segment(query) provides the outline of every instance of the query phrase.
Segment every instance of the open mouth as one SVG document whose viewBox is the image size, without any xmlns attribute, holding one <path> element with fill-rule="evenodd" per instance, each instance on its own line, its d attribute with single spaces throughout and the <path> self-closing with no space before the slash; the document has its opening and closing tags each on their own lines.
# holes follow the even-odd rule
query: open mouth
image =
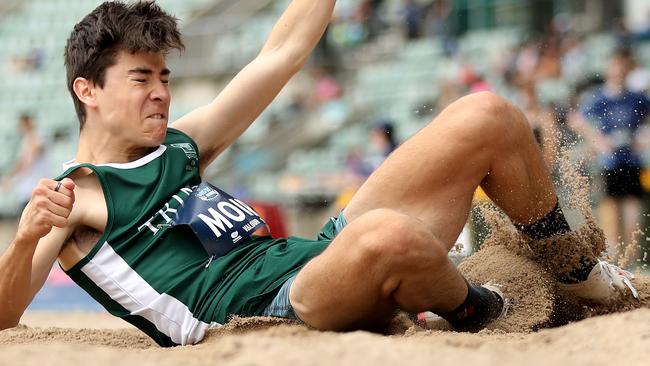
<svg viewBox="0 0 650 366">
<path fill-rule="evenodd" d="M 148 116 L 147 118 L 153 119 L 157 119 L 164 120 L 166 119 L 166 115 L 159 113 L 155 114 L 153 114 Z"/>
</svg>

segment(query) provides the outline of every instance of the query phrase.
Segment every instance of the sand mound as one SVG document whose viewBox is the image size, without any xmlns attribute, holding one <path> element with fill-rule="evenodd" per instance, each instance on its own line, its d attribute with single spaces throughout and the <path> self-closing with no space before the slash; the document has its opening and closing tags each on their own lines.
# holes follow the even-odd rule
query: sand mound
<svg viewBox="0 0 650 366">
<path fill-rule="evenodd" d="M 487 329 L 496 329 L 508 332 L 529 332 L 550 322 L 555 298 L 554 282 L 549 274 L 536 263 L 530 259 L 518 255 L 501 245 L 490 245 L 484 247 L 477 253 L 466 259 L 459 268 L 469 281 L 476 284 L 483 284 L 489 282 L 500 285 L 505 295 L 511 302 L 509 311 L 506 317 L 490 325 Z"/>
</svg>

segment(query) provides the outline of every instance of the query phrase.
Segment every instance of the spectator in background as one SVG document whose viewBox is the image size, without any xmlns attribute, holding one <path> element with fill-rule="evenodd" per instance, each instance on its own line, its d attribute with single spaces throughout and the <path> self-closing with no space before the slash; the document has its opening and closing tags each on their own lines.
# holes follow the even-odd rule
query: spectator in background
<svg viewBox="0 0 650 366">
<path fill-rule="evenodd" d="M 442 50 L 446 57 L 451 57 L 456 53 L 457 47 L 457 40 L 451 29 L 449 17 L 451 13 L 451 7 L 448 0 L 434 0 L 428 5 L 425 17 L 425 26 L 427 34 L 435 38 L 440 39 L 442 46 Z"/>
<path fill-rule="evenodd" d="M 420 37 L 424 18 L 423 10 L 420 5 L 413 0 L 403 0 L 402 14 L 404 23 L 404 29 L 405 35 L 407 39 L 416 39 Z"/>
<path fill-rule="evenodd" d="M 633 46 L 634 42 L 634 35 L 630 31 L 625 23 L 625 20 L 622 18 L 616 18 L 612 20 L 611 32 L 616 36 L 617 42 L 619 47 L 624 48 L 629 48 Z"/>
<path fill-rule="evenodd" d="M 543 43 L 538 56 L 537 65 L 535 75 L 535 80 L 556 79 L 560 77 L 562 69 L 560 45 L 551 38 L 546 40 L 548 41 Z"/>
<path fill-rule="evenodd" d="M 455 79 L 450 78 L 441 80 L 439 87 L 440 94 L 435 103 L 435 112 L 438 113 L 463 95 L 461 89 L 461 85 Z"/>
<path fill-rule="evenodd" d="M 38 70 L 42 68 L 44 60 L 44 52 L 39 48 L 34 48 L 26 54 L 20 55 L 14 55 L 9 58 L 10 67 L 10 71 L 20 73 L 26 73 Z"/>
<path fill-rule="evenodd" d="M 561 61 L 561 72 L 564 79 L 574 82 L 583 78 L 586 76 L 586 67 L 589 60 L 585 51 L 582 37 L 571 35 L 564 39 L 562 46 L 563 54 Z"/>
<path fill-rule="evenodd" d="M 631 69 L 626 78 L 626 85 L 627 89 L 634 92 L 643 93 L 647 93 L 650 88 L 650 71 L 634 59 L 630 68 Z"/>
<path fill-rule="evenodd" d="M 521 45 L 514 55 L 514 58 L 512 62 L 512 82 L 516 84 L 523 84 L 532 80 L 534 80 L 536 71 L 539 63 L 539 42 L 533 40 L 529 40 Z"/>
<path fill-rule="evenodd" d="M 314 87 L 311 99 L 311 105 L 318 106 L 333 100 L 339 99 L 343 93 L 343 89 L 341 85 L 338 81 L 332 74 L 331 70 L 325 67 L 315 66 L 312 70 L 312 78 L 314 82 Z"/>
<path fill-rule="evenodd" d="M 349 113 L 349 109 L 346 101 L 342 97 L 344 93 L 343 85 L 335 78 L 332 71 L 325 67 L 316 66 L 312 70 L 312 79 L 314 83 L 310 99 L 311 108 L 318 108 L 318 115 L 320 120 L 326 128 L 337 128 L 345 122 Z"/>
<path fill-rule="evenodd" d="M 382 19 L 381 10 L 384 0 L 363 0 L 360 5 L 357 12 L 357 16 L 362 24 L 365 32 L 365 40 L 369 41 L 373 39 L 382 32 L 383 29 L 387 26 Z"/>
<path fill-rule="evenodd" d="M 370 134 L 370 142 L 372 149 L 372 153 L 370 154 L 368 159 L 373 171 L 397 148 L 398 144 L 395 134 L 394 124 L 390 121 L 386 120 L 380 122 L 371 129 Z"/>
<path fill-rule="evenodd" d="M 16 210 L 22 209 L 29 200 L 33 189 L 37 184 L 39 179 L 48 176 L 47 165 L 44 152 L 44 147 L 42 141 L 38 135 L 32 118 L 28 113 L 22 113 L 19 118 L 18 125 L 22 138 L 15 166 L 2 178 L 2 189 L 5 193 L 10 192 L 17 205 Z"/>
<path fill-rule="evenodd" d="M 348 153 L 346 161 L 346 171 L 341 183 L 341 188 L 335 204 L 336 208 L 340 210 L 344 208 L 358 189 L 372 173 L 397 147 L 398 143 L 393 122 L 389 120 L 380 120 L 369 132 L 370 149 L 364 152 L 356 148 L 351 149 Z"/>
<path fill-rule="evenodd" d="M 491 85 L 486 81 L 484 77 L 477 72 L 472 66 L 468 65 L 464 65 L 459 72 L 458 79 L 459 83 L 463 89 L 463 94 L 467 94 L 479 92 L 484 91 L 489 91 L 493 89 Z"/>
<path fill-rule="evenodd" d="M 599 212 L 601 223 L 608 240 L 609 249 L 612 255 L 620 255 L 618 241 L 622 240 L 625 245 L 632 242 L 635 229 L 641 218 L 641 197 L 643 192 L 640 180 L 641 164 L 639 149 L 638 131 L 650 111 L 650 102 L 645 95 L 629 91 L 624 84 L 632 63 L 631 55 L 628 49 L 619 49 L 609 60 L 606 72 L 604 85 L 596 91 L 592 98 L 585 103 L 579 113 L 575 113 L 570 120 L 572 128 L 582 135 L 596 150 L 605 185 L 605 196 L 599 204 Z"/>
<path fill-rule="evenodd" d="M 647 12 L 646 18 L 642 25 L 636 30 L 635 35 L 635 39 L 639 41 L 646 41 L 650 40 L 650 11 Z"/>
<path fill-rule="evenodd" d="M 370 149 L 364 152 L 354 149 L 350 151 L 347 161 L 347 167 L 355 176 L 360 177 L 361 183 L 397 148 L 398 144 L 395 134 L 394 124 L 389 120 L 381 120 L 370 130 L 369 135 Z"/>
</svg>

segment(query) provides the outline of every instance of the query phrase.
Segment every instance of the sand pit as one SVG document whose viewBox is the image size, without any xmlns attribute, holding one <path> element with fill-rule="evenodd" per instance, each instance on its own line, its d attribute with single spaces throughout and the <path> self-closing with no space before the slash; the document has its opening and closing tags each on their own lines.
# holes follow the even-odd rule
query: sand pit
<svg viewBox="0 0 650 366">
<path fill-rule="evenodd" d="M 546 365 L 551 363 L 578 365 L 645 365 L 650 355 L 650 312 L 648 300 L 650 292 L 650 279 L 646 277 L 635 282 L 644 295 L 643 308 L 627 312 L 595 317 L 561 327 L 530 333 L 513 333 L 485 330 L 477 334 L 465 334 L 442 331 L 425 331 L 411 326 L 404 334 L 385 336 L 364 332 L 338 333 L 313 331 L 303 326 L 260 318 L 238 319 L 222 329 L 212 331 L 200 345 L 162 349 L 150 342 L 146 336 L 131 328 L 98 330 L 84 329 L 92 315 L 68 314 L 50 314 L 30 319 L 29 326 L 0 332 L 0 365 L 59 365 L 63 363 L 106 365 L 124 364 L 153 365 L 286 365 L 292 364 L 327 365 L 422 365 L 426 364 L 445 365 L 471 364 L 478 365 Z M 50 323 L 67 323 L 69 328 L 42 328 Z"/>
<path fill-rule="evenodd" d="M 159 347 L 144 334 L 127 324 L 103 314 L 47 313 L 32 313 L 25 315 L 22 326 L 0 332 L 0 365 L 59 365 L 63 363 L 107 365 L 123 364 L 154 365 L 261 365 L 268 366 L 294 364 L 327 365 L 456 365 L 468 363 L 476 365 L 545 365 L 552 363 L 579 365 L 645 365 L 650 355 L 650 277 L 638 276 L 633 282 L 640 293 L 640 299 L 619 301 L 616 306 L 591 306 L 577 303 L 558 293 L 549 273 L 528 257 L 517 254 L 516 234 L 504 222 L 496 235 L 485 242 L 481 251 L 465 260 L 459 268 L 470 281 L 477 283 L 491 282 L 501 285 L 512 303 L 508 316 L 475 335 L 448 331 L 443 320 L 437 330 L 424 330 L 403 314 L 393 321 L 390 336 L 363 332 L 339 333 L 316 331 L 290 321 L 270 318 L 235 318 L 220 329 L 209 331 L 203 342 L 197 345 L 164 349 Z"/>
<path fill-rule="evenodd" d="M 460 264 L 460 269 L 470 281 L 477 283 L 491 282 L 501 285 L 512 303 L 508 316 L 476 334 L 466 334 L 445 330 L 446 324 L 441 322 L 438 330 L 423 330 L 403 314 L 393 321 L 390 336 L 363 332 L 339 333 L 316 331 L 287 320 L 264 318 L 235 318 L 223 327 L 209 332 L 203 342 L 197 345 L 164 349 L 159 347 L 144 334 L 127 324 L 103 314 L 47 313 L 27 313 L 21 326 L 0 332 L 0 365 L 59 365 L 63 363 L 103 365 L 127 364 L 150 365 L 261 365 L 268 366 L 293 364 L 326 365 L 455 365 L 463 364 L 484 365 L 546 365 L 550 363 L 578 365 L 645 365 L 650 355 L 650 277 L 638 276 L 633 282 L 640 293 L 640 299 L 619 301 L 616 306 L 591 306 L 573 301 L 557 292 L 550 274 L 529 257 L 515 253 L 522 250 L 516 234 L 506 222 L 494 223 L 498 234 L 485 241 L 483 249 Z"/>
<path fill-rule="evenodd" d="M 392 335 L 381 335 L 365 332 L 337 333 L 316 331 L 286 320 L 263 318 L 235 318 L 224 327 L 209 332 L 200 345 L 162 349 L 141 332 L 125 323 L 102 314 L 50 313 L 33 313 L 25 315 L 22 326 L 0 332 L 0 365 L 59 365 L 63 363 L 107 365 L 123 364 L 154 365 L 262 365 L 267 366 L 292 364 L 333 365 L 455 365 L 469 363 L 480 365 L 518 365 L 524 363 L 533 365 L 554 363 L 591 366 L 613 364 L 644 365 L 650 355 L 650 278 L 642 276 L 634 280 L 641 299 L 620 302 L 616 307 L 589 306 L 559 301 L 549 275 L 532 260 L 515 254 L 501 245 L 488 245 L 459 266 L 471 282 L 484 282 L 489 280 L 504 286 L 504 291 L 514 302 L 507 318 L 474 335 L 442 330 L 423 330 L 404 315 L 393 320 Z M 563 322 L 569 322 L 568 313 L 575 319 L 588 318 L 564 326 L 533 331 L 541 327 L 555 325 L 559 316 Z M 612 311 L 625 311 L 607 315 L 597 315 Z"/>
<path fill-rule="evenodd" d="M 424 330 L 403 315 L 393 320 L 392 335 L 381 335 L 365 332 L 337 333 L 316 331 L 291 321 L 271 318 L 234 318 L 222 328 L 210 331 L 199 345 L 162 349 L 141 332 L 127 324 L 103 314 L 47 313 L 27 313 L 21 326 L 0 332 L 0 365 L 58 365 L 65 363 L 107 365 L 123 364 L 154 365 L 262 365 L 266 366 L 296 364 L 323 365 L 421 365 L 425 364 L 454 365 L 469 363 L 477 365 L 545 365 L 552 363 L 579 365 L 645 365 L 650 354 L 650 277 L 640 276 L 633 281 L 640 294 L 640 300 L 621 301 L 615 308 L 559 303 L 549 275 L 531 260 L 517 255 L 501 245 L 490 245 L 464 262 L 460 268 L 471 281 L 482 282 L 491 280 L 504 286 L 504 290 L 513 300 L 511 311 L 507 318 L 476 334 L 467 334 L 441 330 Z M 552 326 L 558 307 L 578 318 L 588 318 L 563 326 L 532 331 L 542 326 Z M 598 315 L 610 311 L 624 311 L 607 315 Z"/>
</svg>

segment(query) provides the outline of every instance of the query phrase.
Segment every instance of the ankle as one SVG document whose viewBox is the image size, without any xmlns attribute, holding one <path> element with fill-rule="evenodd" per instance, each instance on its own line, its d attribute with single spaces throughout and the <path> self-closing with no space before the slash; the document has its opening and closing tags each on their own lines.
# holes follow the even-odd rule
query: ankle
<svg viewBox="0 0 650 366">
<path fill-rule="evenodd" d="M 589 275 L 593 269 L 598 263 L 598 261 L 594 256 L 593 258 L 587 257 L 581 257 L 580 264 L 567 274 L 558 276 L 558 282 L 566 284 L 572 284 L 582 282 L 587 280 Z"/>
<path fill-rule="evenodd" d="M 447 313 L 440 314 L 441 317 L 448 321 L 453 328 L 458 331 L 471 332 L 476 332 L 482 329 L 489 323 L 499 317 L 504 307 L 504 301 L 501 296 L 493 291 L 482 286 L 469 285 L 467 299 L 456 309 Z"/>
</svg>

